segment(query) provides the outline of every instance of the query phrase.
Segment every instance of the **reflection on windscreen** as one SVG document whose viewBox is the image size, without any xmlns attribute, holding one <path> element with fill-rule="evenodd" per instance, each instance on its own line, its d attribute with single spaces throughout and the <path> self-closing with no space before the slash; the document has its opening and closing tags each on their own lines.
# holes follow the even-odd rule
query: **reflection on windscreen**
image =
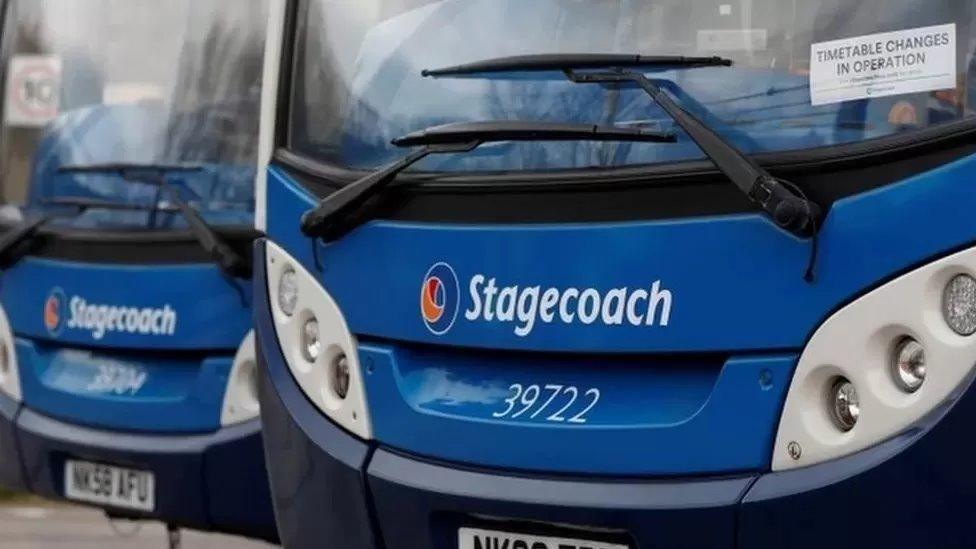
<svg viewBox="0 0 976 549">
<path fill-rule="evenodd" d="M 154 204 L 156 191 L 106 177 L 57 174 L 59 166 L 116 163 L 204 164 L 208 169 L 180 183 L 201 209 L 236 210 L 248 215 L 253 205 L 253 176 L 255 167 L 264 29 L 266 22 L 264 2 L 256 0 L 14 0 L 10 9 L 4 34 L 5 86 L 4 112 L 0 148 L 6 203 L 35 205 L 50 196 L 89 196 Z"/>
<path fill-rule="evenodd" d="M 975 104 L 968 93 L 974 47 L 974 3 L 968 0 L 630 0 L 311 0 L 299 43 L 290 144 L 293 148 L 335 165 L 357 168 L 376 167 L 403 153 L 390 146 L 391 138 L 432 125 L 465 120 L 506 119 L 588 122 L 673 130 L 673 122 L 639 90 L 572 85 L 558 74 L 458 79 L 424 79 L 420 70 L 503 56 L 546 53 L 620 52 L 649 54 L 716 55 L 733 58 L 736 67 L 656 72 L 652 76 L 690 110 L 749 153 L 802 149 L 860 141 L 969 117 Z M 700 151 L 684 137 L 678 144 L 586 143 L 544 143 L 502 144 L 467 155 L 439 156 L 420 163 L 420 170 L 530 170 L 662 163 L 702 157 Z M 952 43 L 926 51 L 930 63 L 910 68 L 918 74 L 904 73 L 896 86 L 886 79 L 868 83 L 862 73 L 853 73 L 848 80 L 822 80 L 823 72 L 843 70 L 811 59 L 811 46 L 838 40 L 855 42 L 876 33 L 899 31 L 909 38 L 924 34 L 919 28 L 952 25 Z M 810 72 L 817 75 L 818 103 L 813 104 Z M 904 81 L 925 81 L 913 88 Z"/>
</svg>

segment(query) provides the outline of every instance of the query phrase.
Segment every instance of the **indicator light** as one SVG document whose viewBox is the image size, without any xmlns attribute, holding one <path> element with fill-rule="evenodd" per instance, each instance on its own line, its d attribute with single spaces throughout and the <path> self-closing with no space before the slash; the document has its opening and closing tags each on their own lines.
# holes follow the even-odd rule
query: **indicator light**
<svg viewBox="0 0 976 549">
<path fill-rule="evenodd" d="M 10 349 L 5 341 L 0 341 L 0 378 L 6 377 L 10 372 Z"/>
</svg>

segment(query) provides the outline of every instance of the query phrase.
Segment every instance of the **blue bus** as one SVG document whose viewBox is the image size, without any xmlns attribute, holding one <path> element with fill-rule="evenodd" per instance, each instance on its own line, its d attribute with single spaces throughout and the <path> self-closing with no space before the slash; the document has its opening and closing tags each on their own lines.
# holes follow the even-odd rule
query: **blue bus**
<svg viewBox="0 0 976 549">
<path fill-rule="evenodd" d="M 261 132 L 275 153 L 257 195 L 265 236 L 255 247 L 255 322 L 264 441 L 279 532 L 286 547 L 493 549 L 973 547 L 976 489 L 966 434 L 976 413 L 976 224 L 972 220 L 976 166 L 976 4 L 962 0 L 606 0 L 380 0 L 365 3 L 292 0 L 272 11 L 266 72 L 278 103 Z"/>
<path fill-rule="evenodd" d="M 113 518 L 163 520 L 176 537 L 182 527 L 276 539 L 260 436 L 253 335 L 251 331 L 251 251 L 254 238 L 254 197 L 266 8 L 265 2 L 230 0 L 128 1 L 14 0 L 8 4 L 3 37 L 4 95 L 0 150 L 3 204 L 0 217 L 0 483 L 47 497 L 96 506 Z"/>
</svg>

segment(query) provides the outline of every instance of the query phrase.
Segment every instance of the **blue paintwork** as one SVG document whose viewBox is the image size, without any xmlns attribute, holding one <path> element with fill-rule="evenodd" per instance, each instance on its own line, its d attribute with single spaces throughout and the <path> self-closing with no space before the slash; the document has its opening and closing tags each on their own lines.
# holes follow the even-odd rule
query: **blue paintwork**
<svg viewBox="0 0 976 549">
<path fill-rule="evenodd" d="M 970 215 L 976 199 L 968 187 L 976 157 L 969 157 L 894 185 L 839 201 L 831 210 L 822 231 L 816 284 L 803 281 L 810 244 L 785 235 L 759 214 L 645 222 L 520 226 L 414 224 L 380 221 L 369 223 L 319 252 L 325 267 L 320 280 L 341 307 L 353 331 L 359 335 L 434 344 L 531 351 L 594 352 L 742 351 L 798 348 L 829 313 L 858 294 L 901 271 L 976 240 L 976 227 Z M 527 337 L 516 336 L 513 324 L 466 321 L 462 314 L 470 305 L 466 282 L 477 272 L 498 278 L 499 285 L 613 288 L 645 288 L 658 279 L 675 295 L 671 320 L 667 327 L 585 325 L 539 322 Z M 280 169 L 270 169 L 268 236 L 315 273 L 311 241 L 298 231 L 298 216 L 315 201 Z M 439 337 L 426 328 L 417 303 L 424 274 L 438 261 L 451 263 L 461 283 L 461 313 L 451 331 Z M 709 327 L 709 336 L 702 338 L 703 325 Z"/>
<path fill-rule="evenodd" d="M 28 257 L 0 275 L 0 297 L 16 335 L 69 345 L 132 349 L 187 350 L 236 349 L 250 326 L 250 303 L 243 301 L 214 264 L 148 265 L 96 264 L 34 258 Z M 62 303 L 61 312 L 63 326 L 54 333 L 46 327 L 44 320 L 44 306 L 52 291 L 59 288 L 67 301 L 77 294 L 91 304 L 117 306 L 158 308 L 168 305 L 178 314 L 173 336 L 108 331 L 99 339 L 92 330 L 70 328 L 66 322 L 69 314 L 68 303 Z M 247 298 L 250 292 L 250 284 L 237 279 L 236 283 Z"/>
<path fill-rule="evenodd" d="M 232 355 L 188 354 L 175 355 L 136 353 L 117 353 L 76 348 L 20 338 L 16 343 L 24 401 L 33 409 L 76 424 L 132 431 L 168 433 L 213 432 L 220 427 L 221 406 L 233 359 Z M 145 378 L 137 390 L 115 392 L 95 384 L 101 370 L 105 367 L 124 370 Z"/>
<path fill-rule="evenodd" d="M 366 365 L 366 389 L 375 437 L 386 445 L 418 455 L 484 466 L 558 473 L 637 475 L 690 474 L 758 470 L 768 466 L 780 410 L 796 359 L 792 355 L 756 356 L 681 362 L 636 358 L 497 356 L 434 349 L 414 350 L 376 343 L 360 345 L 361 362 Z M 569 397 L 563 396 L 547 411 L 533 419 L 531 411 L 515 419 L 494 420 L 492 413 L 504 410 L 511 383 L 546 385 L 552 383 L 577 386 L 581 399 L 564 416 L 569 419 L 591 401 L 582 395 L 591 387 L 600 389 L 601 399 L 588 415 L 586 424 L 546 422 L 546 417 L 559 410 Z M 627 452 L 606 451 L 612 448 L 629 448 Z M 539 404 L 551 394 L 544 391 Z M 768 378 L 760 384 L 763 371 Z"/>
</svg>

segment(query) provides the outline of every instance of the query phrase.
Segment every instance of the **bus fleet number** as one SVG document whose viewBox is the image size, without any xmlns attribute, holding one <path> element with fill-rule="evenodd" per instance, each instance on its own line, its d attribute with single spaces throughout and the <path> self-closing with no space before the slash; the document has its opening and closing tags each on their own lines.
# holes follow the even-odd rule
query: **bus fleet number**
<svg viewBox="0 0 976 549">
<path fill-rule="evenodd" d="M 539 385 L 535 384 L 525 386 L 514 382 L 509 388 L 510 396 L 503 401 L 505 408 L 491 414 L 495 419 L 518 419 L 529 420 L 539 418 L 549 422 L 583 424 L 587 422 L 587 415 L 596 405 L 602 396 L 598 388 L 590 388 L 583 391 L 574 386 L 554 384 Z"/>
</svg>

